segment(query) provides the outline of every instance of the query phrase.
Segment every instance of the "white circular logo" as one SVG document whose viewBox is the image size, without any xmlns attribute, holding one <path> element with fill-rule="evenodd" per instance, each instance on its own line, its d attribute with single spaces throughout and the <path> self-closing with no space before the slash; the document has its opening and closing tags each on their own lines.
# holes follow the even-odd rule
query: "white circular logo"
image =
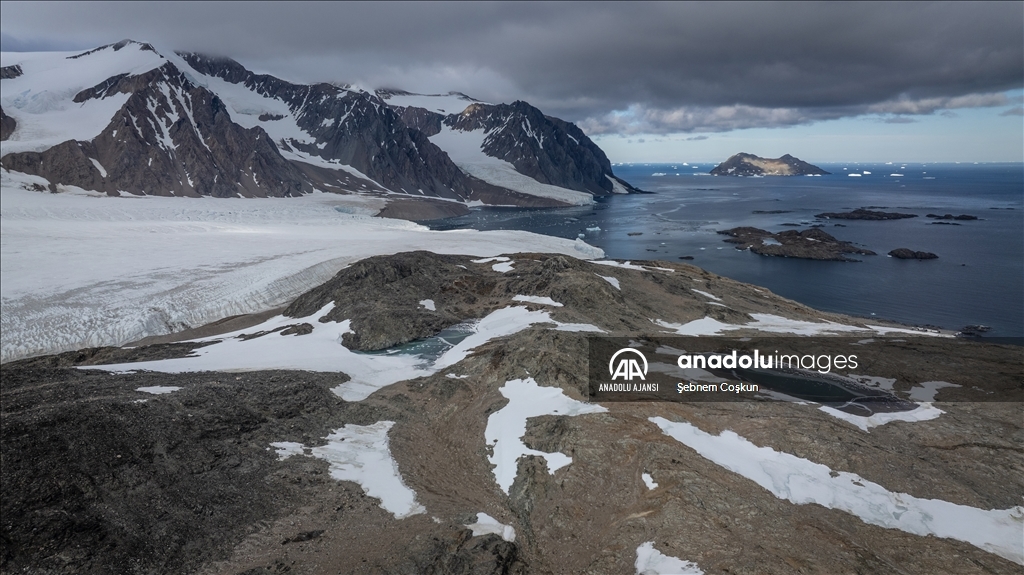
<svg viewBox="0 0 1024 575">
<path fill-rule="evenodd" d="M 609 373 L 613 381 L 621 377 L 624 381 L 632 381 L 634 377 L 644 380 L 648 370 L 648 364 L 646 358 L 639 350 L 627 347 L 619 350 L 613 354 L 609 362 Z M 635 357 L 629 357 L 630 354 L 638 356 L 643 368 Z M 628 354 L 620 359 L 619 355 Z"/>
</svg>

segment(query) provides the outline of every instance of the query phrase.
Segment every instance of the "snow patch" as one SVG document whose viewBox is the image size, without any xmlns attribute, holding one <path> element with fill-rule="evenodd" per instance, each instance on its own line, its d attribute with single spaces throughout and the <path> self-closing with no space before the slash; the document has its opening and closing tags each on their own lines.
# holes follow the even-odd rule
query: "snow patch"
<svg viewBox="0 0 1024 575">
<path fill-rule="evenodd" d="M 675 557 L 665 555 L 654 548 L 654 542 L 650 541 L 642 544 L 636 549 L 637 557 L 635 565 L 637 575 L 704 575 L 703 571 L 693 562 L 681 560 Z"/>
<path fill-rule="evenodd" d="M 272 443 L 281 459 L 296 455 L 308 455 L 328 461 L 330 476 L 339 481 L 352 481 L 359 484 L 367 495 L 379 499 L 382 507 L 399 519 L 426 512 L 425 508 L 416 501 L 416 494 L 403 481 L 397 465 L 389 449 L 388 431 L 394 426 L 394 421 L 379 421 L 371 425 L 365 426 L 350 424 L 342 426 L 326 437 L 327 445 L 308 447 L 292 442 L 282 442 Z"/>
<path fill-rule="evenodd" d="M 820 410 L 832 416 L 850 423 L 867 432 L 874 427 L 897 421 L 914 422 L 924 421 L 938 418 L 944 412 L 928 403 L 924 403 L 910 411 L 873 413 L 869 416 L 861 416 L 849 413 L 827 406 L 820 406 Z"/>
<path fill-rule="evenodd" d="M 648 490 L 652 490 L 658 487 L 658 483 L 655 482 L 650 474 L 646 472 L 642 474 L 642 479 Z"/>
<path fill-rule="evenodd" d="M 526 423 L 528 418 L 546 415 L 558 415 L 573 416 L 608 411 L 603 406 L 577 401 L 566 396 L 560 387 L 540 387 L 533 378 L 509 380 L 499 391 L 509 401 L 503 408 L 489 415 L 485 433 L 485 440 L 492 453 L 487 458 L 494 467 L 495 478 L 500 488 L 507 494 L 515 479 L 518 459 L 526 454 L 543 457 L 551 474 L 571 463 L 572 458 L 559 452 L 549 453 L 528 448 L 521 440 L 526 432 Z"/>
<path fill-rule="evenodd" d="M 651 417 L 650 421 L 658 425 L 665 434 L 693 449 L 701 456 L 756 483 L 777 497 L 799 505 L 815 504 L 853 514 L 866 523 L 922 536 L 932 535 L 966 542 L 986 551 L 1024 565 L 1024 542 L 1020 536 L 1024 527 L 1024 506 L 1001 510 L 985 510 L 935 499 L 920 499 L 907 494 L 890 491 L 853 473 L 835 472 L 827 466 L 766 447 L 759 447 L 732 431 L 726 430 L 715 437 L 686 422 L 673 422 L 660 417 Z"/>
<path fill-rule="evenodd" d="M 436 307 L 434 301 L 430 299 L 420 300 L 419 305 L 431 311 L 436 311 Z"/>
<path fill-rule="evenodd" d="M 721 298 L 707 292 L 695 289 L 692 289 L 692 291 L 711 299 L 719 302 L 722 301 Z"/>
<path fill-rule="evenodd" d="M 548 305 L 556 307 L 563 307 L 563 304 L 555 301 L 549 297 L 543 296 L 535 296 L 517 295 L 512 298 L 513 301 Z"/>
<path fill-rule="evenodd" d="M 595 274 L 597 275 L 609 283 L 618 290 L 622 291 L 621 290 L 620 284 L 618 279 L 613 277 L 607 276 L 602 276 L 599 274 Z"/>
<path fill-rule="evenodd" d="M 496 534 L 502 537 L 506 541 L 511 542 L 515 542 L 515 531 L 513 527 L 501 523 L 485 513 L 481 512 L 477 514 L 477 522 L 465 526 L 471 528 L 473 537 L 490 534 Z"/>
<path fill-rule="evenodd" d="M 100 173 L 103 178 L 107 178 L 107 173 L 105 169 L 99 161 L 90 157 L 89 159 Z"/>
<path fill-rule="evenodd" d="M 141 387 L 136 389 L 136 391 L 153 394 L 159 395 L 164 394 L 168 394 L 177 391 L 181 389 L 181 387 L 175 386 L 150 386 L 146 387 Z"/>
</svg>

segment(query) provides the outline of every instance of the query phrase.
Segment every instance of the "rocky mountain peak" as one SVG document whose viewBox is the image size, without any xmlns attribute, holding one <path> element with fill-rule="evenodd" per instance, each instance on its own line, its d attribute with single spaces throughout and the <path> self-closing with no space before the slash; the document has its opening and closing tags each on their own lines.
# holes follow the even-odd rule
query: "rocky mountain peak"
<svg viewBox="0 0 1024 575">
<path fill-rule="evenodd" d="M 300 84 L 252 71 L 231 58 L 194 52 L 157 53 L 150 44 L 124 39 L 53 63 L 67 68 L 68 85 L 35 86 L 32 68 L 26 61 L 4 67 L 3 127 L 4 153 L 0 162 L 5 167 L 49 179 L 51 188 L 68 185 L 110 193 L 235 196 L 294 195 L 314 190 L 393 192 L 467 202 L 480 199 L 501 204 L 537 205 L 531 194 L 539 193 L 545 205 L 560 205 L 562 192 L 536 192 L 545 185 L 597 196 L 633 188 L 614 177 L 605 154 L 574 125 L 546 115 L 526 102 L 489 105 L 460 92 L 426 96 L 393 89 L 372 93 L 332 83 Z M 483 131 L 486 135 L 479 153 L 505 161 L 518 176 L 495 179 L 463 171 L 433 139 L 445 126 L 462 132 Z M 95 126 L 94 136 L 26 142 L 25 136 L 66 130 L 64 119 L 39 131 L 37 124 L 48 121 L 44 110 L 21 110 L 27 105 L 65 110 L 73 104 L 82 121 Z M 46 95 L 44 99 L 15 98 L 26 91 Z M 51 101 L 56 93 L 68 94 L 66 104 Z M 73 84 L 91 76 L 93 85 Z M 220 81 L 243 88 L 226 88 Z"/>
</svg>

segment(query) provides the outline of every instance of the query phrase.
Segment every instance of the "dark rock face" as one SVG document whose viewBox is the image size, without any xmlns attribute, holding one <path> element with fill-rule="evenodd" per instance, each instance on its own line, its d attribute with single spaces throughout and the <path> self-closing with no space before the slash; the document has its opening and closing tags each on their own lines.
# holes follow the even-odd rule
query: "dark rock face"
<svg viewBox="0 0 1024 575">
<path fill-rule="evenodd" d="M 207 89 L 194 85 L 169 62 L 161 67 L 139 76 L 119 75 L 76 95 L 75 103 L 104 98 L 119 93 L 130 94 L 129 99 L 99 136 L 90 142 L 68 141 L 42 152 L 26 152 L 3 156 L 3 168 L 43 176 L 53 184 L 75 185 L 116 195 L 120 191 L 138 194 L 229 197 L 234 196 L 293 196 L 312 191 L 312 187 L 297 167 L 283 158 L 265 131 L 260 128 L 245 129 L 231 121 L 224 103 Z"/>
<path fill-rule="evenodd" d="M 717 233 L 731 236 L 726 242 L 737 244 L 739 249 L 747 249 L 759 255 L 819 260 L 842 261 L 859 261 L 848 257 L 844 254 L 877 255 L 872 251 L 858 247 L 848 242 L 840 241 L 817 227 L 802 231 L 789 230 L 775 234 L 761 229 L 750 227 L 739 227 Z"/>
<path fill-rule="evenodd" d="M 318 189 L 341 192 L 356 189 L 399 192 L 412 195 L 468 201 L 542 207 L 565 205 L 558 201 L 521 194 L 465 175 L 429 138 L 440 131 L 445 117 L 420 108 L 392 108 L 378 95 L 331 84 L 298 85 L 264 74 L 255 74 L 233 60 L 190 53 L 178 53 L 197 73 L 241 85 L 264 97 L 285 103 L 296 126 L 309 136 L 301 141 L 288 137 L 274 143 L 262 127 L 244 128 L 233 121 L 225 103 L 212 91 L 195 83 L 171 61 L 140 75 L 118 74 L 74 96 L 76 104 L 128 93 L 128 101 L 99 136 L 91 141 L 68 141 L 43 152 L 10 154 L 2 158 L 2 167 L 48 178 L 54 191 L 57 185 L 74 185 L 115 195 L 119 193 L 198 196 L 294 196 Z M 502 117 L 487 125 L 491 133 L 487 153 L 507 158 L 519 171 L 542 182 L 601 195 L 620 187 L 630 192 L 629 184 L 614 179 L 607 157 L 574 125 L 542 115 L 538 109 L 519 102 L 501 108 Z M 281 152 L 299 152 L 351 167 L 368 177 L 368 181 L 339 169 L 286 159 Z M 85 62 L 97 51 L 133 49 L 156 52 L 150 45 L 127 40 L 68 57 Z M 0 119 L 0 136 L 7 140 L 15 130 L 16 121 L 4 113 Z M 281 113 L 262 112 L 259 122 L 274 122 L 286 119 Z M 3 67 L 3 78 L 16 78 L 24 72 L 19 66 Z M 455 93 L 469 104 L 475 100 Z"/>
<path fill-rule="evenodd" d="M 938 215 L 936 214 L 927 214 L 925 217 L 938 220 L 958 220 L 965 221 L 976 220 L 979 218 L 977 216 L 962 214 L 954 216 L 953 214 Z"/>
<path fill-rule="evenodd" d="M 749 153 L 740 153 L 731 157 L 711 170 L 710 174 L 718 176 L 788 176 L 811 175 L 826 175 L 830 173 L 818 167 L 787 154 L 777 159 L 763 158 Z"/>
<path fill-rule="evenodd" d="M 525 102 L 518 101 L 511 104 L 490 105 L 477 103 L 471 105 L 460 114 L 450 115 L 444 118 L 444 124 L 454 129 L 466 131 L 484 129 L 487 133 L 482 149 L 486 155 L 510 162 L 517 171 L 542 183 L 599 195 L 614 194 L 612 178 L 629 192 L 638 191 L 613 175 L 610 163 L 603 151 L 595 144 L 574 124 L 545 115 L 541 111 Z"/>
<path fill-rule="evenodd" d="M 299 372 L 275 373 L 271 380 L 208 374 L 180 377 L 163 374 L 137 374 L 113 381 L 103 372 L 4 365 L 3 371 L 2 466 L 4 496 L 0 502 L 4 548 L 0 563 L 4 572 L 105 573 L 191 572 L 205 562 L 218 559 L 248 534 L 246 524 L 273 518 L 300 504 L 303 489 L 281 473 L 281 464 L 266 445 L 287 435 L 301 442 L 347 420 L 362 424 L 373 422 L 335 399 L 329 390 L 338 375 L 316 375 Z M 298 458 L 291 462 L 299 473 L 330 481 L 313 459 Z M 171 385 L 183 388 L 173 394 L 157 396 L 134 391 L 139 386 Z M 349 496 L 359 502 L 358 491 Z"/>
<path fill-rule="evenodd" d="M 211 57 L 193 53 L 178 53 L 188 64 L 200 73 L 244 86 L 266 97 L 281 100 L 289 106 L 299 127 L 311 135 L 317 144 L 310 145 L 290 140 L 287 144 L 306 153 L 352 166 L 375 181 L 394 191 L 449 198 L 468 200 L 472 194 L 472 184 L 441 150 L 431 143 L 423 133 L 409 128 L 397 113 L 372 94 L 348 90 L 331 84 L 298 85 L 267 75 L 252 73 L 231 59 Z"/>
<path fill-rule="evenodd" d="M 829 212 L 817 214 L 815 217 L 829 219 L 862 220 L 889 220 L 904 219 L 918 217 L 916 214 L 912 214 L 893 212 L 884 212 L 860 208 L 847 212 Z"/>
<path fill-rule="evenodd" d="M 11 79 L 16 78 L 22 75 L 23 71 L 20 65 L 12 65 L 0 68 L 0 79 Z"/>
<path fill-rule="evenodd" d="M 939 258 L 936 254 L 929 252 L 911 250 L 907 248 L 899 248 L 889 252 L 888 255 L 900 259 L 913 259 L 922 260 Z"/>
<path fill-rule="evenodd" d="M 14 118 L 9 116 L 0 108 L 0 141 L 7 141 L 16 128 L 17 124 Z"/>
</svg>

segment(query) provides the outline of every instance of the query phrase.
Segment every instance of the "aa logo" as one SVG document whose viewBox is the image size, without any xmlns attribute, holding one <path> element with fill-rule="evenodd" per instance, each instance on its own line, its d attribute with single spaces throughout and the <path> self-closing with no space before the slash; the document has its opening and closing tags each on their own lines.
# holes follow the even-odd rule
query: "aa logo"
<svg viewBox="0 0 1024 575">
<path fill-rule="evenodd" d="M 613 354 L 609 363 L 609 372 L 613 381 L 621 377 L 626 381 L 632 381 L 635 376 L 644 381 L 648 370 L 648 364 L 644 355 L 638 350 L 626 347 L 619 350 Z M 642 369 L 640 362 L 642 362 Z"/>
</svg>

